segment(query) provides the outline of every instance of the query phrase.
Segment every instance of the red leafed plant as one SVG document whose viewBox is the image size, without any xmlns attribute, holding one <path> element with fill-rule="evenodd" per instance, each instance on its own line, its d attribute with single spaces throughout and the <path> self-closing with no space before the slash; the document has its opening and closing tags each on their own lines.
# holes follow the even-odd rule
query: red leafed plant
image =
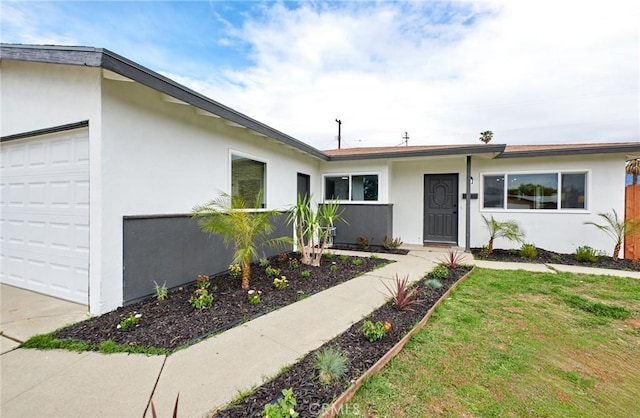
<svg viewBox="0 0 640 418">
<path fill-rule="evenodd" d="M 174 405 L 174 408 L 172 418 L 177 418 L 178 414 L 179 392 L 178 394 Z M 157 418 L 157 415 L 153 401 L 154 400 L 151 400 L 150 405 L 151 406 L 152 418 Z"/>
<path fill-rule="evenodd" d="M 461 266 L 465 257 L 464 253 L 450 249 L 449 249 L 446 255 L 442 256 L 439 260 L 440 264 L 450 269 L 455 269 Z"/>
<path fill-rule="evenodd" d="M 394 286 L 391 287 L 383 282 L 384 285 L 387 289 L 393 305 L 395 309 L 402 311 L 407 310 L 411 304 L 416 302 L 415 298 L 417 290 L 408 286 L 408 281 L 409 277 L 408 275 L 401 279 L 396 273 L 394 280 Z"/>
</svg>

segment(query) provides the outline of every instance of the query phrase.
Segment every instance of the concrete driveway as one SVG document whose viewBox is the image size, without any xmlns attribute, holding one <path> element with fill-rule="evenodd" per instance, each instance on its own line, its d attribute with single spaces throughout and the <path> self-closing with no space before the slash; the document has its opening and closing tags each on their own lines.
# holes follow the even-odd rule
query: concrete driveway
<svg viewBox="0 0 640 418">
<path fill-rule="evenodd" d="M 50 332 L 68 324 L 84 320 L 89 316 L 87 306 L 70 302 L 3 284 L 0 284 L 0 355 L 14 349 L 20 344 L 34 335 Z"/>
</svg>

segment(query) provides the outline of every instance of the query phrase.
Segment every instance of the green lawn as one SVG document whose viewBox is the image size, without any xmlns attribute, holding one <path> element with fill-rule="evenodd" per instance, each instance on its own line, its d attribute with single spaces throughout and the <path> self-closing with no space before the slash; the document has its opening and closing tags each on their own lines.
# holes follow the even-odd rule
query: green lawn
<svg viewBox="0 0 640 418">
<path fill-rule="evenodd" d="M 366 381 L 351 402 L 342 408 L 343 416 L 418 417 L 444 416 L 457 417 L 638 417 L 640 401 L 640 280 L 600 276 L 478 269 L 439 307 L 427 324 L 383 370 Z"/>
</svg>

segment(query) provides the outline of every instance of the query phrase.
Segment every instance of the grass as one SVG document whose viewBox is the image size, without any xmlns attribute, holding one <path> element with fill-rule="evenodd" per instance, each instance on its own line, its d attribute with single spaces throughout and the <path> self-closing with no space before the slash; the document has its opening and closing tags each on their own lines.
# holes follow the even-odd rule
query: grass
<svg viewBox="0 0 640 418">
<path fill-rule="evenodd" d="M 361 416 L 402 417 L 408 416 L 553 417 L 627 417 L 637 415 L 637 400 L 640 394 L 640 280 L 602 276 L 478 269 L 438 308 L 429 322 L 382 371 L 367 379 L 352 401 L 344 407 L 342 417 L 352 416 L 355 410 Z"/>
<path fill-rule="evenodd" d="M 40 334 L 32 337 L 20 345 L 22 348 L 47 349 L 63 349 L 80 352 L 85 351 L 96 351 L 104 354 L 123 353 L 128 353 L 152 355 L 167 355 L 176 350 L 171 350 L 162 348 L 145 346 L 130 346 L 118 344 L 111 340 L 104 341 L 98 345 L 78 341 L 62 340 L 57 339 L 53 336 L 55 332 L 45 334 Z"/>
</svg>

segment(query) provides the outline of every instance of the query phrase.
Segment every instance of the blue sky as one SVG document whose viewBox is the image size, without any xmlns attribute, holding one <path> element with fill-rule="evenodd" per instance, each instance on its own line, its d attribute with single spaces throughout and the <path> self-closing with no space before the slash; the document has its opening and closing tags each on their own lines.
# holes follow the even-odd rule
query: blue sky
<svg viewBox="0 0 640 418">
<path fill-rule="evenodd" d="M 442 2 L 339 1 L 261 2 L 257 1 L 11 2 L 0 2 L 1 41 L 11 43 L 78 45 L 106 48 L 161 73 L 239 111 L 321 149 L 336 148 L 337 118 L 342 120 L 343 143 L 347 146 L 398 146 L 404 132 L 409 132 L 409 145 L 477 143 L 480 131 L 493 130 L 495 142 L 513 144 L 639 141 L 640 135 L 640 8 L 637 1 L 509 1 L 491 0 Z"/>
</svg>

